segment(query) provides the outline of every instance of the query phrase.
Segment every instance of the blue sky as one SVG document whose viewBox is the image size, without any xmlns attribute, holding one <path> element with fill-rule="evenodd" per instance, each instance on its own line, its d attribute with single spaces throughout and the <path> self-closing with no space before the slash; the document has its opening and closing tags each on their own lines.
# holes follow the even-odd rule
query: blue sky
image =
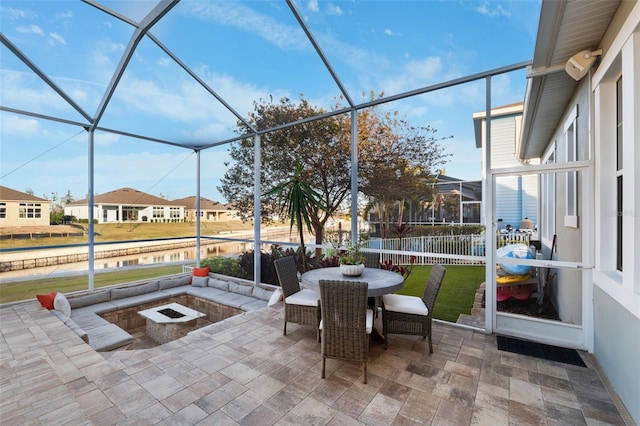
<svg viewBox="0 0 640 426">
<path fill-rule="evenodd" d="M 533 53 L 540 7 L 540 1 L 295 1 L 296 7 L 354 102 L 365 100 L 369 91 L 390 95 L 529 60 Z M 297 100 L 302 93 L 313 105 L 330 108 L 341 93 L 284 1 L 181 1 L 149 32 L 243 117 L 252 110 L 254 100 L 287 97 Z M 112 76 L 134 31 L 131 25 L 79 1 L 3 1 L 0 5 L 0 25 L 3 35 L 79 106 L 90 117 L 95 117 Z M 236 117 L 147 37 L 140 42 L 99 123 L 101 127 L 192 145 L 221 141 L 235 136 Z M 77 200 L 87 195 L 88 137 L 83 128 L 0 110 L 0 184 L 23 191 L 29 187 L 39 196 L 70 191 Z M 172 200 L 196 194 L 196 157 L 192 150 L 105 132 L 95 132 L 95 193 L 102 193 L 126 186 Z M 444 167 L 448 175 L 468 180 L 481 178 L 480 151 L 474 147 L 472 113 L 485 110 L 484 82 L 479 82 L 398 101 L 383 107 L 398 112 L 416 126 L 432 125 L 441 136 L 454 136 L 442 146 L 454 156 Z M 44 83 L 3 44 L 0 53 L 0 106 L 6 108 L 33 112 L 85 124 L 87 120 Z M 201 193 L 204 197 L 224 202 L 215 187 L 226 169 L 227 145 L 202 151 Z M 524 70 L 496 77 L 492 81 L 493 106 L 523 101 L 526 83 Z M 141 21 L 156 4 L 148 1 L 105 1 L 101 4 L 133 22 Z"/>
</svg>

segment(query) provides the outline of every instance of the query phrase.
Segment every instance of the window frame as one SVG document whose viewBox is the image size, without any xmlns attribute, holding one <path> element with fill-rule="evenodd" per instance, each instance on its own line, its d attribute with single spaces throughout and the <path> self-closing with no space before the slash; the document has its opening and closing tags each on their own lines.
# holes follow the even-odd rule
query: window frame
<svg viewBox="0 0 640 426">
<path fill-rule="evenodd" d="M 566 172 L 565 179 L 565 206 L 564 227 L 578 228 L 579 219 L 578 210 L 578 175 L 576 171 Z M 577 129 L 578 105 L 575 105 L 564 124 L 565 146 L 565 154 L 566 162 L 573 162 L 578 161 L 578 140 Z"/>
</svg>

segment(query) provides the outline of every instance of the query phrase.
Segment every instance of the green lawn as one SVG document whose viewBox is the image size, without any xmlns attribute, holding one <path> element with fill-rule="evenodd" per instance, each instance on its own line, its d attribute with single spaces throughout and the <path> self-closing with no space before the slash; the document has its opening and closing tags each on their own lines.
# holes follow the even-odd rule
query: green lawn
<svg viewBox="0 0 640 426">
<path fill-rule="evenodd" d="M 434 312 L 434 318 L 456 323 L 459 314 L 470 314 L 476 290 L 485 279 L 485 266 L 450 265 L 446 267 L 447 272 L 436 301 Z M 427 280 L 431 270 L 431 266 L 414 266 L 410 275 L 406 281 L 404 287 L 397 293 L 422 297 Z"/>
<path fill-rule="evenodd" d="M 107 242 L 164 238 L 173 238 L 192 237 L 196 235 L 196 223 L 145 223 L 96 224 L 94 228 L 95 236 L 95 242 Z M 8 239 L 2 240 L 2 248 L 6 249 L 43 246 L 48 245 L 87 244 L 88 240 L 87 236 L 80 236 L 76 237 L 61 237 L 26 239 Z M 227 222 L 207 222 L 201 224 L 201 235 L 216 235 L 225 232 L 253 229 L 252 224 L 239 221 L 231 221 Z M 59 227 L 45 227 L 47 232 L 79 232 L 78 229 L 65 226 Z M 11 233 L 6 229 L 0 228 L 0 236 Z M 23 230 L 11 230 L 16 233 L 25 232 L 31 232 L 26 226 Z M 84 228 L 89 225 L 83 224 Z"/>
</svg>

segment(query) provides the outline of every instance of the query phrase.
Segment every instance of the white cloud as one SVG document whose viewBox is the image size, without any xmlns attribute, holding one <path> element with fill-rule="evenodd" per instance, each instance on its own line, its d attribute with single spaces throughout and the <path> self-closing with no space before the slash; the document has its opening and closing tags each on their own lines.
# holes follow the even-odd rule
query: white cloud
<svg viewBox="0 0 640 426">
<path fill-rule="evenodd" d="M 57 19 L 69 19 L 73 17 L 74 15 L 72 11 L 71 10 L 67 10 L 67 11 L 59 13 L 56 16 Z"/>
<path fill-rule="evenodd" d="M 339 16 L 343 15 L 344 12 L 343 11 L 340 7 L 334 4 L 328 4 L 326 8 L 326 13 L 329 15 L 335 15 Z"/>
<path fill-rule="evenodd" d="M 162 57 L 156 61 L 157 64 L 162 67 L 166 67 L 174 63 L 170 58 L 166 57 Z"/>
<path fill-rule="evenodd" d="M 298 27 L 284 24 L 267 15 L 262 14 L 246 6 L 229 2 L 192 2 L 187 4 L 191 7 L 190 13 L 195 18 L 232 27 L 242 31 L 255 34 L 280 48 L 285 50 L 291 49 L 300 50 L 310 47 L 308 41 L 302 30 Z"/>
<path fill-rule="evenodd" d="M 307 9 L 313 12 L 317 12 L 319 11 L 319 7 L 318 2 L 317 0 L 310 0 L 307 5 Z"/>
<path fill-rule="evenodd" d="M 68 43 L 66 41 L 60 34 L 53 32 L 49 34 L 52 40 L 55 41 L 56 41 L 60 44 L 65 45 Z M 52 46 L 56 44 L 53 42 L 51 42 Z"/>
<path fill-rule="evenodd" d="M 18 136 L 37 135 L 41 130 L 40 124 L 37 120 L 30 118 L 22 118 L 21 116 L 13 115 L 0 114 L 0 119 L 3 135 L 20 135 Z"/>
<path fill-rule="evenodd" d="M 387 28 L 387 29 L 384 30 L 384 34 L 390 36 L 399 36 L 403 35 L 401 33 L 397 33 L 392 30 Z"/>
<path fill-rule="evenodd" d="M 11 7 L 0 7 L 0 12 L 2 15 L 10 17 L 14 19 L 32 19 L 38 17 L 35 13 L 29 10 L 23 9 L 18 9 Z"/>
<path fill-rule="evenodd" d="M 490 2 L 486 0 L 478 4 L 474 9 L 482 15 L 493 18 L 494 17 L 498 17 L 502 16 L 506 17 L 510 17 L 511 13 L 507 10 L 502 7 L 502 5 Z"/>
<path fill-rule="evenodd" d="M 20 33 L 33 34 L 41 36 L 45 35 L 44 31 L 38 25 L 32 24 L 33 25 L 21 26 L 16 27 L 16 31 Z"/>
</svg>

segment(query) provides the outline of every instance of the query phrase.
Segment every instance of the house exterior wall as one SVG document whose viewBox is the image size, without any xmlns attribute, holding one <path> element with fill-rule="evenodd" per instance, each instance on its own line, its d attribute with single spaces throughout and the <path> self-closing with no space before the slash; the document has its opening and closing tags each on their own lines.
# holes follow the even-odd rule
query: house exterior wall
<svg viewBox="0 0 640 426">
<path fill-rule="evenodd" d="M 595 329 L 594 354 L 599 364 L 627 409 L 636 421 L 640 419 L 640 340 L 638 336 L 640 328 L 640 318 L 628 310 L 623 308 L 619 303 L 600 287 L 596 286 L 594 292 Z"/>
<path fill-rule="evenodd" d="M 577 213 L 576 217 L 568 218 L 567 210 L 568 200 L 570 192 L 567 187 L 570 181 L 569 175 L 573 172 L 555 173 L 555 190 L 551 193 L 542 192 L 541 199 L 543 204 L 550 202 L 555 203 L 554 229 L 550 233 L 556 235 L 556 255 L 555 260 L 577 262 L 582 262 L 582 225 L 580 220 L 583 215 L 582 208 L 584 179 L 581 173 L 576 174 L 577 188 L 576 197 Z M 589 83 L 586 79 L 581 82 L 573 98 L 569 103 L 557 129 L 549 142 L 549 149 L 555 149 L 555 163 L 566 163 L 571 161 L 568 157 L 568 145 L 574 143 L 571 133 L 575 133 L 575 141 L 577 149 L 576 161 L 590 159 L 591 138 L 590 131 Z M 582 272 L 565 269 L 557 269 L 556 278 L 548 288 L 550 299 L 557 311 L 560 318 L 563 322 L 574 324 L 582 324 Z M 577 217 L 577 226 L 573 222 Z"/>
<path fill-rule="evenodd" d="M 46 201 L 18 201 L 0 200 L 3 205 L 0 206 L 4 211 L 0 218 L 0 227 L 12 227 L 35 226 L 48 226 L 50 223 L 50 202 Z M 27 213 L 23 215 L 28 217 L 21 217 L 20 209 L 29 209 Z M 37 213 L 33 210 L 37 208 Z"/>
<path fill-rule="evenodd" d="M 179 222 L 183 221 L 184 215 L 184 207 L 180 206 L 145 206 L 141 205 L 135 206 L 111 204 L 99 204 L 94 207 L 94 218 L 99 223 L 116 223 L 124 221 L 145 222 Z M 65 207 L 65 215 L 70 215 L 82 220 L 88 220 L 88 205 L 74 205 Z M 130 214 L 126 213 L 129 208 Z"/>
<path fill-rule="evenodd" d="M 201 210 L 201 222 L 214 222 L 229 221 L 229 216 L 227 211 L 213 210 Z M 192 209 L 185 209 L 185 221 L 193 222 L 197 219 L 196 210 Z"/>
<path fill-rule="evenodd" d="M 508 224 L 512 225 L 513 229 L 518 229 L 521 221 L 527 217 L 537 226 L 538 206 L 538 180 L 536 176 L 502 176 L 496 178 L 496 194 L 495 198 L 496 206 L 495 215 L 496 219 L 502 219 L 503 228 Z M 496 169 L 516 166 L 520 165 L 516 157 L 516 146 L 519 138 L 522 121 L 522 112 L 513 114 L 493 116 L 491 120 L 491 168 Z M 486 123 L 483 119 L 482 128 L 482 134 L 485 135 Z M 483 153 L 486 146 L 483 141 Z"/>
<path fill-rule="evenodd" d="M 594 355 L 636 423 L 640 423 L 640 401 L 639 397 L 640 369 L 640 341 L 639 337 L 640 323 L 640 193 L 638 189 L 640 185 L 640 2 L 622 2 L 601 44 L 604 54 L 592 78 L 595 167 L 595 220 L 596 228 L 594 233 L 595 267 L 593 272 L 594 298 Z M 620 217 L 622 225 L 622 271 L 617 268 L 618 237 L 617 226 Z M 617 112 L 619 104 L 621 108 L 622 152 L 618 153 L 616 141 L 619 130 Z M 618 103 L 615 84 L 622 77 L 622 102 Z M 622 194 L 622 210 L 617 211 L 618 194 Z M 620 175 L 623 183 L 621 192 L 616 189 Z M 622 167 L 618 170 L 618 157 Z"/>
</svg>

